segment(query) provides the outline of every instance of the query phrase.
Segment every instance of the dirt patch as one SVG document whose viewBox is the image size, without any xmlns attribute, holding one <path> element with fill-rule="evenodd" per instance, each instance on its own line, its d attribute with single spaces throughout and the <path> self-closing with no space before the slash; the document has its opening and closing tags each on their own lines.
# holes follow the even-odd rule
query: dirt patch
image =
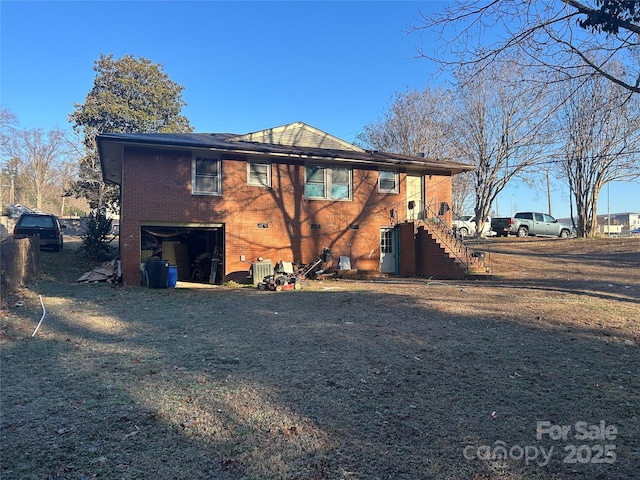
<svg viewBox="0 0 640 480">
<path fill-rule="evenodd" d="M 261 292 L 254 288 L 231 286 L 160 290 L 73 283 L 87 269 L 71 251 L 43 254 L 45 278 L 14 300 L 0 324 L 2 363 L 1 469 L 3 478 L 178 478 L 483 479 L 637 478 L 640 398 L 640 239 L 496 239 L 475 245 L 490 261 L 492 276 L 474 281 L 437 281 L 426 279 L 309 282 L 301 291 Z M 40 295 L 47 313 L 36 336 L 31 336 L 42 315 Z"/>
</svg>

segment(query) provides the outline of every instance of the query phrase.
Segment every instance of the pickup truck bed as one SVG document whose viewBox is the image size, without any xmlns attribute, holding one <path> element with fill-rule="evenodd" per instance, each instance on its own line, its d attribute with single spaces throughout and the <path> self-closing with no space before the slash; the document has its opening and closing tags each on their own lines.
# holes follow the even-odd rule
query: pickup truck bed
<svg viewBox="0 0 640 480">
<path fill-rule="evenodd" d="M 514 222 L 513 218 L 509 217 L 497 217 L 491 219 L 491 230 L 496 232 L 496 235 L 500 237 L 501 236 L 507 237 L 510 233 L 510 229 Z"/>
</svg>

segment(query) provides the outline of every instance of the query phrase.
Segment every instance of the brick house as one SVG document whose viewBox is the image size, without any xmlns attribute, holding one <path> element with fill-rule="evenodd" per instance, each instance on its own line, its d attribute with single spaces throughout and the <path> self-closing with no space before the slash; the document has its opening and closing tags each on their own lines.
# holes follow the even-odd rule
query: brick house
<svg viewBox="0 0 640 480">
<path fill-rule="evenodd" d="M 245 281 L 252 262 L 258 258 L 310 263 L 326 249 L 331 250 L 331 261 L 324 267 L 337 268 L 340 256 L 349 256 L 352 268 L 362 272 L 377 272 L 405 275 L 428 274 L 424 267 L 438 263 L 424 257 L 429 250 L 421 239 L 430 228 L 429 218 L 450 224 L 451 176 L 473 168 L 464 164 L 365 150 L 303 123 L 299 122 L 248 134 L 101 134 L 97 139 L 104 181 L 120 185 L 120 251 L 123 283 L 140 286 L 142 264 L 152 255 L 161 255 L 177 265 L 178 279 L 184 281 Z M 212 270 L 216 275 L 203 276 L 197 267 L 202 258 L 214 259 Z"/>
</svg>

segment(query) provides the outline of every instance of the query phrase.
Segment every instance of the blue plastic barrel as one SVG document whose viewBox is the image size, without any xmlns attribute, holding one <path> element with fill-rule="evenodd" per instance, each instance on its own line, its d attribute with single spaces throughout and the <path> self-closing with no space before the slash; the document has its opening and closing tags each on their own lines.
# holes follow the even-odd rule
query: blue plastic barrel
<svg viewBox="0 0 640 480">
<path fill-rule="evenodd" d="M 168 288 L 175 288 L 177 283 L 177 278 L 178 274 L 177 270 L 177 266 L 171 265 L 169 265 L 168 272 Z"/>
</svg>

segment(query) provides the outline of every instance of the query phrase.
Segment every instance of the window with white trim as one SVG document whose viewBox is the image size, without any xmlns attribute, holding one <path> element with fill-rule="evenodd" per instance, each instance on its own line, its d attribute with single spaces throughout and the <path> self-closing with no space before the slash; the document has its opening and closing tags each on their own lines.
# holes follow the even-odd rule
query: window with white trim
<svg viewBox="0 0 640 480">
<path fill-rule="evenodd" d="M 343 200 L 351 199 L 351 170 L 347 168 L 330 168 L 331 178 L 331 199 L 345 199 Z"/>
<path fill-rule="evenodd" d="M 247 175 L 248 185 L 254 186 L 269 187 L 271 186 L 271 165 L 268 163 L 251 162 L 251 161 L 247 163 L 248 172 Z"/>
<path fill-rule="evenodd" d="M 328 167 L 320 165 L 306 165 L 305 170 L 305 197 L 312 199 L 343 200 L 352 200 L 352 171 L 350 168 L 336 167 Z"/>
<path fill-rule="evenodd" d="M 378 191 L 381 193 L 399 193 L 399 177 L 398 173 L 394 171 L 380 170 L 379 172 Z"/>
<path fill-rule="evenodd" d="M 195 195 L 221 195 L 221 163 L 219 158 L 213 157 L 195 156 L 192 161 L 192 193 Z"/>
</svg>

